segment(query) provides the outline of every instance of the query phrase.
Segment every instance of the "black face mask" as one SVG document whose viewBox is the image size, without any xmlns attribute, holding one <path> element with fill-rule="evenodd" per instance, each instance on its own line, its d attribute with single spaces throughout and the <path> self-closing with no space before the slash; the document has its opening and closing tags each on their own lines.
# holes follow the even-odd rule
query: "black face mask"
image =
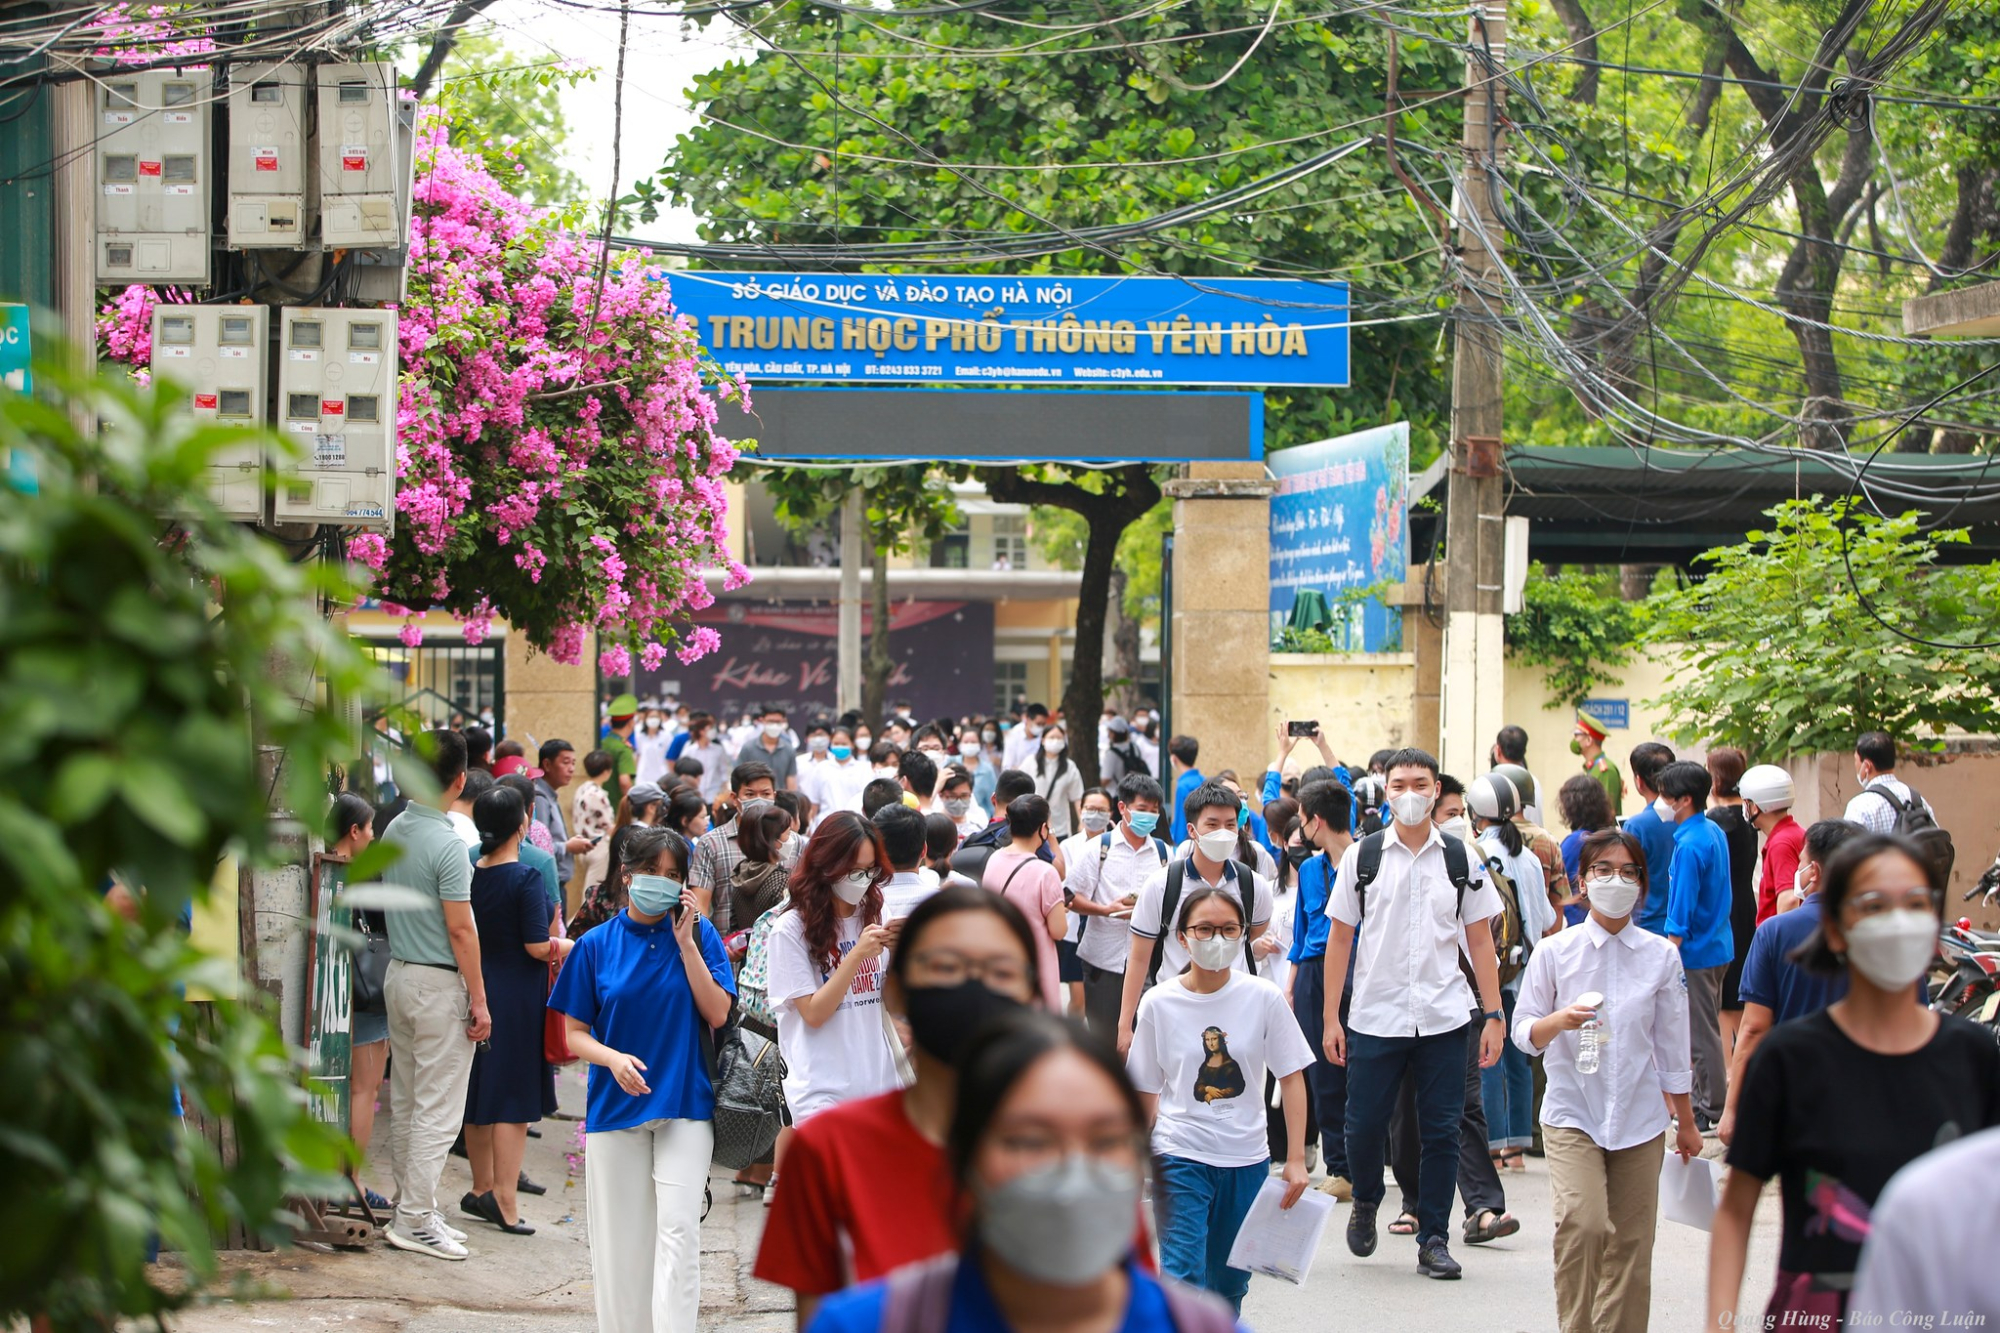
<svg viewBox="0 0 2000 1333">
<path fill-rule="evenodd" d="M 955 986 L 908 988 L 904 991 L 906 1015 L 914 1042 L 921 1050 L 937 1059 L 955 1064 L 973 1037 L 986 1024 L 997 1017 L 1026 1008 L 1021 1002 L 989 989 L 981 980 L 969 979 Z"/>
<path fill-rule="evenodd" d="M 1299 868 L 1316 853 L 1317 849 L 1313 847 L 1300 845 L 1301 846 L 1288 846 L 1285 850 L 1286 859 L 1294 869 Z"/>
</svg>

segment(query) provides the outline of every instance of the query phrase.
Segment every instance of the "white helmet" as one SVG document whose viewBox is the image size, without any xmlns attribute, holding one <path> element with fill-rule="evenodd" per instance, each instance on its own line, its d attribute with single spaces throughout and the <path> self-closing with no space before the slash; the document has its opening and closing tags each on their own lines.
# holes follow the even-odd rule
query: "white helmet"
<svg viewBox="0 0 2000 1333">
<path fill-rule="evenodd" d="M 1784 768 L 1769 764 L 1759 764 L 1748 769 L 1739 781 L 1738 790 L 1742 798 L 1757 805 L 1759 809 L 1773 812 L 1787 809 L 1793 804 L 1795 793 L 1792 777 Z"/>
<path fill-rule="evenodd" d="M 1506 823 L 1521 809 L 1520 793 L 1510 778 L 1496 771 L 1482 775 L 1467 786 L 1465 799 L 1468 809 L 1479 818 Z"/>
</svg>

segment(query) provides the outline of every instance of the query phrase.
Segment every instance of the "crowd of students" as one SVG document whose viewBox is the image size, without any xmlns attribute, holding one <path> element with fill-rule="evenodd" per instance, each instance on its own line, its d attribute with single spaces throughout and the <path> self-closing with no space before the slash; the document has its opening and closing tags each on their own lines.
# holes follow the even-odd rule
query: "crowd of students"
<svg viewBox="0 0 2000 1333">
<path fill-rule="evenodd" d="M 1626 775 L 1603 753 L 1604 725 L 1585 712 L 1574 723 L 1580 771 L 1559 787 L 1564 839 L 1546 830 L 1518 727 L 1496 738 L 1491 771 L 1460 780 L 1412 747 L 1342 766 L 1314 727 L 1279 728 L 1277 756 L 1252 789 L 1228 771 L 1204 775 L 1194 737 L 1150 749 L 1151 713 L 1101 722 L 1108 786 L 1084 787 L 1061 720 L 1032 705 L 1016 723 L 811 722 L 799 745 L 782 710 L 762 710 L 732 751 L 708 716 L 684 712 L 679 751 L 650 757 L 670 713 L 617 699 L 565 825 L 557 794 L 575 775 L 573 747 L 554 741 L 533 771 L 468 770 L 464 738 L 445 730 L 417 737 L 443 803 L 407 802 L 383 833 L 402 853 L 388 877 L 429 897 L 430 909 L 388 914 L 394 1246 L 453 1259 L 468 1251 L 434 1197 L 445 1154 L 461 1129 L 475 1179 L 465 1215 L 525 1235 L 515 1190 L 527 1128 L 555 1107 L 543 1036 L 544 1001 L 589 1069 L 583 1156 L 599 1321 L 606 1330 L 693 1330 L 699 1307 L 699 1224 L 710 1159 L 715 1032 L 736 1021 L 776 1039 L 788 1122 L 768 1162 L 738 1175 L 770 1208 L 755 1273 L 796 1292 L 801 1329 L 1005 1327 L 1023 1311 L 1126 1312 L 1127 1329 L 1234 1328 L 1251 1276 L 1226 1261 L 1252 1201 L 1275 1172 L 1289 1209 L 1312 1184 L 1349 1205 L 1345 1244 L 1366 1259 L 1386 1232 L 1413 1242 L 1417 1271 L 1436 1280 L 1463 1276 L 1452 1248 L 1518 1233 L 1504 1184 L 1533 1152 L 1548 1163 L 1557 1319 L 1565 1333 L 1646 1328 L 1661 1162 L 1721 1137 L 1732 1169 L 1715 1224 L 1710 1327 L 1739 1308 L 1750 1222 L 1763 1181 L 1783 1180 L 1785 1238 L 1768 1313 L 1838 1314 L 1855 1288 L 1871 1208 L 1897 1170 L 1950 1138 L 2000 1123 L 2000 1052 L 1981 1030 L 1923 1006 L 1946 871 L 1867 804 L 1917 808 L 1885 736 L 1856 745 L 1864 791 L 1842 818 L 1799 828 L 1786 771 L 1722 749 L 1693 764 L 1650 742 L 1627 756 L 1641 810 L 1620 820 Z M 367 806 L 343 797 L 332 834 L 357 852 Z M 1882 1267 L 1881 1289 L 1909 1282 L 1907 1261 Z M 1401 1197 L 1385 1227 L 1386 1166 Z"/>
</svg>

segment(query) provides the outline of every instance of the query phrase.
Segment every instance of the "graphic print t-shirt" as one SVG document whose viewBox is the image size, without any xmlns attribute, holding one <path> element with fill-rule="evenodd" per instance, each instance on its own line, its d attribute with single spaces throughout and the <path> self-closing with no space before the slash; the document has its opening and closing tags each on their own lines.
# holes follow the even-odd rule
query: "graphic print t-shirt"
<svg viewBox="0 0 2000 1333">
<path fill-rule="evenodd" d="M 1313 1064 L 1313 1053 L 1279 987 L 1253 974 L 1233 971 L 1222 989 L 1206 996 L 1189 991 L 1178 978 L 1165 980 L 1141 998 L 1127 1068 L 1137 1089 L 1160 1097 L 1152 1144 L 1157 1152 L 1219 1167 L 1252 1166 L 1269 1158 L 1263 1089 L 1266 1070 L 1280 1079 Z"/>
<path fill-rule="evenodd" d="M 1933 1148 L 2000 1122 L 2000 1049 L 1985 1028 L 1947 1015 L 1930 1042 L 1907 1055 L 1880 1055 L 1856 1045 L 1825 1011 L 1774 1027 L 1752 1057 L 1739 1100 L 1736 1130 L 1727 1163 L 1761 1179 L 1781 1176 L 1784 1212 L 1779 1268 L 1789 1272 L 1848 1274 L 1856 1269 L 1874 1203 L 1895 1171 Z"/>
<path fill-rule="evenodd" d="M 774 923 L 769 944 L 769 1000 L 777 1016 L 780 1050 L 788 1070 L 782 1087 L 795 1124 L 832 1105 L 896 1089 L 899 1081 L 881 1010 L 881 983 L 886 972 L 887 954 L 863 963 L 835 1013 L 820 1027 L 812 1028 L 798 1012 L 795 1001 L 818 992 L 832 974 L 824 958 L 809 958 L 801 914 L 786 910 Z M 854 947 L 862 927 L 860 914 L 837 920 L 838 949 L 842 959 Z"/>
</svg>

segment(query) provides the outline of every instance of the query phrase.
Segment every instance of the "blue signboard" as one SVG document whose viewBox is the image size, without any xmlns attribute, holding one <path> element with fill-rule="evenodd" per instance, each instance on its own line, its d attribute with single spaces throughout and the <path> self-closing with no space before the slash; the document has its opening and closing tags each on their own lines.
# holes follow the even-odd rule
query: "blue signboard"
<svg viewBox="0 0 2000 1333">
<path fill-rule="evenodd" d="M 1630 729 L 1629 699 L 1596 698 L 1584 700 L 1581 706 L 1583 710 L 1589 713 L 1608 729 Z"/>
<path fill-rule="evenodd" d="M 1348 650 L 1385 651 L 1400 647 L 1400 611 L 1383 605 L 1377 597 L 1356 598 L 1361 590 L 1402 582 L 1407 570 L 1408 423 L 1399 423 L 1271 453 L 1266 462 L 1276 482 L 1270 514 L 1270 611 L 1274 641 L 1287 622 L 1300 591 L 1320 592 L 1334 613 L 1332 636 L 1338 646 Z"/>
<path fill-rule="evenodd" d="M 0 303 L 0 393 L 26 394 L 32 392 L 32 351 L 29 308 L 26 304 Z M 39 490 L 34 458 L 23 451 L 7 448 L 5 474 L 8 484 L 19 492 L 32 494 Z"/>
<path fill-rule="evenodd" d="M 725 371 L 759 381 L 1077 384 L 1100 388 L 1118 386 L 1337 387 L 1349 383 L 1349 294 L 1345 282 L 1151 277 L 1020 277 L 937 274 L 855 275 L 683 271 L 665 273 L 678 311 L 691 317 L 706 348 Z"/>
</svg>

